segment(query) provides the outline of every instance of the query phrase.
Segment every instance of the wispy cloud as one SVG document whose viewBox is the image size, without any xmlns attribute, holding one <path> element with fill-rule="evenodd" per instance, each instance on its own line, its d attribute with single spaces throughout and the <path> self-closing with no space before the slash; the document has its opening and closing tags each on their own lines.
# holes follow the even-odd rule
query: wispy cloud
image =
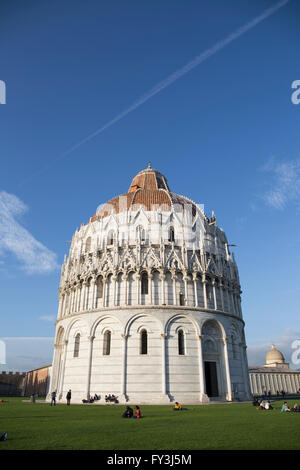
<svg viewBox="0 0 300 470">
<path fill-rule="evenodd" d="M 50 250 L 41 243 L 35 239 L 31 233 L 23 227 L 20 224 L 15 218 L 28 210 L 27 206 L 16 196 L 1 190 L 0 195 L 0 256 L 4 256 L 6 252 L 12 253 L 18 260 L 22 269 L 28 274 L 41 273 L 48 273 L 58 268 L 56 258 L 56 254 Z"/>
<path fill-rule="evenodd" d="M 293 203 L 300 207 L 300 160 L 280 162 L 273 158 L 261 169 L 270 175 L 270 188 L 263 194 L 263 198 L 266 204 L 275 209 L 280 210 L 284 210 L 289 203 Z"/>
<path fill-rule="evenodd" d="M 48 322 L 54 322 L 55 320 L 55 316 L 48 315 L 48 316 L 46 315 L 44 316 L 39 317 L 40 320 Z"/>
</svg>

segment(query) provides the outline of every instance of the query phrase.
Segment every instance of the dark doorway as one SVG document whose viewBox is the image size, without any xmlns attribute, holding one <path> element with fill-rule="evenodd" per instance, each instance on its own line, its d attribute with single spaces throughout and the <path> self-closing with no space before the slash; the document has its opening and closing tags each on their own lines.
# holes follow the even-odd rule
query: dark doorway
<svg viewBox="0 0 300 470">
<path fill-rule="evenodd" d="M 216 366 L 216 362 L 205 362 L 205 372 L 206 388 L 206 392 L 207 396 L 211 397 L 215 397 L 219 396 L 218 387 L 217 375 Z"/>
</svg>

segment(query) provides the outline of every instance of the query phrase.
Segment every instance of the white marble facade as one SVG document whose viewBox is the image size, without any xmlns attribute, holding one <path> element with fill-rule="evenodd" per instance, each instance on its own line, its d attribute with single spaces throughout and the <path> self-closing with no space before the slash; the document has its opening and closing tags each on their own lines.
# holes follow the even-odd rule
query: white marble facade
<svg viewBox="0 0 300 470">
<path fill-rule="evenodd" d="M 64 401 L 67 390 L 72 389 L 72 400 L 77 403 L 96 393 L 101 396 L 99 404 L 103 404 L 105 394 L 115 394 L 121 403 L 200 403 L 216 400 L 250 399 L 250 389 L 241 303 L 241 293 L 237 265 L 229 250 L 225 234 L 217 225 L 214 214 L 209 219 L 200 207 L 188 199 L 170 192 L 165 179 L 161 174 L 148 167 L 135 177 L 128 193 L 120 197 L 120 201 L 107 212 L 108 204 L 100 208 L 91 220 L 74 233 L 68 258 L 63 263 L 59 291 L 59 303 L 50 392 L 56 389 L 59 400 Z M 152 204 L 165 198 L 169 198 L 165 204 Z M 130 198 L 130 205 L 124 199 Z"/>
</svg>

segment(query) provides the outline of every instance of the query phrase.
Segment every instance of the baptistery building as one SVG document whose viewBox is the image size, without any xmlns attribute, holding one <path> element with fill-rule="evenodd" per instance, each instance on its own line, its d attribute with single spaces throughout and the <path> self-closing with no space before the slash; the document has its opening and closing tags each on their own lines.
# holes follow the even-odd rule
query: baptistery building
<svg viewBox="0 0 300 470">
<path fill-rule="evenodd" d="M 241 290 L 237 266 L 224 232 L 217 224 L 214 212 L 209 218 L 204 212 L 203 208 L 188 198 L 172 192 L 164 175 L 149 166 L 133 178 L 127 193 L 115 197 L 99 208 L 93 216 L 74 233 L 68 255 L 63 262 L 59 291 L 59 303 L 49 396 L 56 389 L 58 401 L 65 402 L 67 390 L 72 390 L 72 402 L 79 402 L 96 394 L 100 396 L 99 404 L 105 403 L 105 395 L 114 394 L 121 403 L 164 404 L 176 401 L 184 403 L 205 403 L 215 400 L 231 401 L 235 399 L 246 400 L 251 397 L 241 303 Z"/>
</svg>

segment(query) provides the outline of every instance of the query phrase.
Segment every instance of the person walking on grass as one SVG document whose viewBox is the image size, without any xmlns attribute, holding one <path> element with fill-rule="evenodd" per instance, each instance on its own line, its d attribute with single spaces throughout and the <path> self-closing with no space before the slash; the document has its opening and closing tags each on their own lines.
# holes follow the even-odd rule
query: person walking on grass
<svg viewBox="0 0 300 470">
<path fill-rule="evenodd" d="M 56 390 L 54 390 L 51 394 L 51 401 L 50 405 L 51 407 L 53 403 L 55 407 L 56 403 Z"/>
<path fill-rule="evenodd" d="M 71 390 L 69 390 L 66 396 L 67 401 L 67 405 L 70 405 L 71 397 Z"/>
</svg>

